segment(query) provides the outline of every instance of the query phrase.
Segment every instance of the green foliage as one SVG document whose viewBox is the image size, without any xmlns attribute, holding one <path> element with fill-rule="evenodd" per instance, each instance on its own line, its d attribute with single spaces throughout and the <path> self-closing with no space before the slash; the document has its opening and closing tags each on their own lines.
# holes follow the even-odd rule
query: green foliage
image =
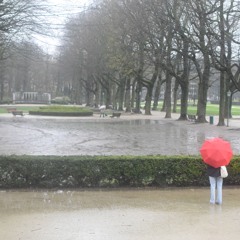
<svg viewBox="0 0 240 240">
<path fill-rule="evenodd" d="M 9 107 L 7 106 L 1 106 L 0 109 L 0 113 L 8 113 L 8 110 L 6 109 L 11 108 L 13 107 L 18 109 L 16 110 L 19 110 L 27 113 L 27 112 L 31 111 L 35 111 L 39 109 L 39 107 L 37 106 L 25 106 L 19 105 L 15 104 L 17 105 L 10 105 Z"/>
<path fill-rule="evenodd" d="M 204 186 L 208 185 L 208 178 L 206 174 L 206 166 L 199 156 L 104 156 L 24 156 L 0 156 L 0 188 L 27 188 L 31 187 L 38 188 L 73 188 L 78 187 L 82 188 L 101 187 L 139 187 L 152 186 L 163 187 Z M 235 157 L 228 168 L 229 173 L 229 177 L 224 180 L 225 184 L 237 185 L 240 184 L 240 157 Z"/>
<path fill-rule="evenodd" d="M 51 103 L 54 104 L 62 104 L 60 105 L 70 104 L 71 102 L 70 98 L 66 96 L 61 96 L 63 97 L 57 97 L 51 100 Z"/>
<path fill-rule="evenodd" d="M 39 109 L 34 111 L 29 111 L 29 114 L 32 115 L 39 115 L 56 116 L 91 116 L 93 115 L 93 111 L 87 108 L 81 107 L 69 106 L 65 106 L 59 105 L 61 106 L 54 105 L 52 106 L 47 106 L 39 107 Z"/>
<path fill-rule="evenodd" d="M 2 98 L 4 99 L 0 100 L 0 104 L 11 104 L 12 102 L 13 101 L 9 98 Z"/>
<path fill-rule="evenodd" d="M 217 104 L 212 104 L 208 103 L 206 109 L 206 115 L 209 116 L 217 116 L 219 113 L 219 105 Z M 191 114 L 196 115 L 197 111 L 197 105 L 189 104 L 188 107 L 188 114 Z M 240 111 L 240 106 L 234 105 L 233 105 L 231 109 L 231 113 L 234 117 L 234 115 L 239 115 Z M 157 110 L 161 110 L 162 106 L 162 101 L 159 101 L 159 104 Z M 177 109 L 177 113 L 180 113 L 180 107 L 178 104 Z"/>
<path fill-rule="evenodd" d="M 72 106 L 66 106 L 58 105 L 60 106 L 54 105 L 50 105 L 52 106 L 45 106 L 39 107 L 39 110 L 37 111 L 44 112 L 86 112 L 90 110 L 88 108 Z"/>
</svg>

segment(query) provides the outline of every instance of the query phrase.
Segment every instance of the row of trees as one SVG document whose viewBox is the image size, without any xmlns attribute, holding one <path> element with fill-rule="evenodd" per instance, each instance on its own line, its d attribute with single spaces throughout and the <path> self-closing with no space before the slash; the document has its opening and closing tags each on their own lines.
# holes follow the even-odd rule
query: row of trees
<svg viewBox="0 0 240 240">
<path fill-rule="evenodd" d="M 152 100 L 154 100 L 153 108 L 156 108 L 159 99 L 160 87 L 164 85 L 164 109 L 166 113 L 166 118 L 170 118 L 172 110 L 176 109 L 176 93 L 180 88 L 181 96 L 181 108 L 180 119 L 186 120 L 187 116 L 189 85 L 193 80 L 198 86 L 197 116 L 199 122 L 206 122 L 206 107 L 208 90 L 214 79 L 220 81 L 220 104 L 219 125 L 224 125 L 224 118 L 227 114 L 227 91 L 230 90 L 232 94 L 239 90 L 239 65 L 238 61 L 239 37 L 238 27 L 240 14 L 240 8 L 239 1 L 231 0 L 131 0 L 102 0 L 101 2 L 97 2 L 78 16 L 69 20 L 65 27 L 64 47 L 60 51 L 60 60 L 63 67 L 61 76 L 74 91 L 73 96 L 75 102 L 81 103 L 81 96 L 85 95 L 86 105 L 101 104 L 103 95 L 106 106 L 112 105 L 122 111 L 124 106 L 128 112 L 132 106 L 139 113 L 142 90 L 146 89 L 146 95 L 145 114 L 151 114 Z"/>
<path fill-rule="evenodd" d="M 14 91 L 29 91 L 52 92 L 56 91 L 55 85 L 57 73 L 56 61 L 36 43 L 36 39 L 39 34 L 47 36 L 51 36 L 51 32 L 49 28 L 49 24 L 47 16 L 51 16 L 46 0 L 37 1 L 35 0 L 0 0 L 0 101 L 3 101 L 4 97 L 9 98 Z"/>
<path fill-rule="evenodd" d="M 114 109 L 139 112 L 143 94 L 145 90 L 145 114 L 151 115 L 151 109 L 157 109 L 160 92 L 164 92 L 164 103 L 162 111 L 166 111 L 166 118 L 171 118 L 171 112 L 176 110 L 179 91 L 181 108 L 180 119 L 186 121 L 190 86 L 193 84 L 197 85 L 197 112 L 198 122 L 206 122 L 206 110 L 208 91 L 214 81 L 219 81 L 220 91 L 219 126 L 224 125 L 224 118 L 229 114 L 227 92 L 231 91 L 231 96 L 240 89 L 239 74 L 240 70 L 238 53 L 239 47 L 239 33 L 238 29 L 240 13 L 240 2 L 235 0 L 97 0 L 77 15 L 69 19 L 64 27 L 64 36 L 62 40 L 62 46 L 54 58 L 44 51 L 33 42 L 34 34 L 42 32 L 48 35 L 46 18 L 48 11 L 43 1 L 23 0 L 0 0 L 0 84 L 1 88 L 0 95 L 1 99 L 13 91 L 38 91 L 49 92 L 55 95 L 63 94 L 70 96 L 73 102 L 79 104 L 85 103 L 89 106 L 103 104 L 107 106 L 113 105 Z"/>
</svg>

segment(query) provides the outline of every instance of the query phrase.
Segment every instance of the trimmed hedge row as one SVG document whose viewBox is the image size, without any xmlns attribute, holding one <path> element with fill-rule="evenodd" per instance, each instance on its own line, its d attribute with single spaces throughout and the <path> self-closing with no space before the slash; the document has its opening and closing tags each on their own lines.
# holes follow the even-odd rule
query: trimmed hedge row
<svg viewBox="0 0 240 240">
<path fill-rule="evenodd" d="M 50 116 L 75 116 L 73 117 L 82 116 L 80 117 L 89 116 L 93 116 L 93 112 L 50 112 L 34 111 L 29 111 L 29 114 L 32 115 Z"/>
<path fill-rule="evenodd" d="M 206 174 L 206 166 L 199 156 L 175 156 L 171 157 L 167 156 L 61 156 L 18 156 L 12 155 L 10 156 L 0 156 L 0 188 L 72 188 L 111 187 L 142 187 L 147 186 L 168 187 L 205 186 L 209 185 L 208 178 Z M 228 167 L 229 177 L 224 180 L 224 184 L 233 185 L 240 185 L 240 158 L 236 156 Z"/>
<path fill-rule="evenodd" d="M 64 106 L 58 105 L 59 106 L 54 105 L 52 106 L 43 106 L 38 108 L 40 109 L 29 111 L 30 116 L 31 115 L 35 115 L 52 116 L 91 116 L 93 115 L 93 111 L 87 108 L 83 107 L 68 106 Z"/>
</svg>

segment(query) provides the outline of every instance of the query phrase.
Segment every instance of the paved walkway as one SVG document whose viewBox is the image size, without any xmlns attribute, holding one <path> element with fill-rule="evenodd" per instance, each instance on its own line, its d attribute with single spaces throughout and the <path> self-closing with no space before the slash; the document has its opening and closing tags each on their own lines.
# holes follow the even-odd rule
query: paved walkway
<svg viewBox="0 0 240 240">
<path fill-rule="evenodd" d="M 148 155 L 158 154 L 167 155 L 177 155 L 181 154 L 190 155 L 195 155 L 199 154 L 199 149 L 206 138 L 217 137 L 221 137 L 230 142 L 235 155 L 240 153 L 239 135 L 240 125 L 240 118 L 235 117 L 229 121 L 229 127 L 224 126 L 220 127 L 216 126 L 219 120 L 215 116 L 213 125 L 208 123 L 202 124 L 197 124 L 187 121 L 175 121 L 179 118 L 179 114 L 173 114 L 171 119 L 165 119 L 165 113 L 152 111 L 152 115 L 122 113 L 121 118 L 109 118 L 111 117 L 100 118 L 98 113 L 91 117 L 49 117 L 26 115 L 24 117 L 18 116 L 14 117 L 9 113 L 0 115 L 0 152 L 7 155 L 11 154 L 48 155 Z"/>
<path fill-rule="evenodd" d="M 76 191 L 22 191 L 0 192 L 0 210 L 1 214 L 0 225 L 0 239 L 13 240 L 125 240 L 200 240 L 215 239 L 220 240 L 239 239 L 240 231 L 239 225 L 240 219 L 240 189 L 232 188 L 223 189 L 223 206 L 208 204 L 209 196 L 209 188 L 191 189 L 177 189 L 146 189 L 128 190 Z"/>
<path fill-rule="evenodd" d="M 146 119 L 157 120 L 161 119 L 165 119 L 165 114 L 165 112 L 155 111 L 151 111 L 151 115 L 140 114 L 136 114 L 128 113 L 123 112 L 118 120 L 127 120 Z M 34 119 L 63 119 L 61 118 L 68 119 L 76 119 L 76 117 L 63 117 L 39 116 L 29 115 L 27 112 L 24 116 L 25 118 Z M 87 117 L 77 117 L 78 119 L 89 120 L 102 120 L 100 121 L 106 120 L 111 120 L 110 116 L 102 117 L 100 119 L 99 114 L 94 114 L 93 116 Z M 235 127 L 240 128 L 240 115 L 238 116 L 234 116 L 233 118 L 229 119 L 229 127 Z M 166 119 L 167 120 L 176 120 L 181 116 L 177 113 L 172 113 L 170 119 Z M 11 118 L 13 117 L 11 113 L 7 113 L 3 114 L 0 114 L 0 118 Z M 218 123 L 218 116 L 213 116 L 214 121 L 213 125 L 217 125 Z M 206 120 L 210 122 L 210 116 L 206 116 Z M 225 122 L 227 126 L 227 118 Z M 2 108 L 5 105 L 1 105 Z M 20 117 L 22 116 L 18 116 L 16 117 Z"/>
<path fill-rule="evenodd" d="M 197 240 L 216 239 L 221 240 L 238 239 L 240 234 L 239 224 L 240 220 L 240 188 L 223 188 L 223 206 L 209 205 L 209 188 L 165 189 L 121 189 L 109 191 L 105 190 L 77 191 L 0 191 L 0 239 L 15 240 L 115 240 Z M 112 138 L 112 133 L 116 132 L 121 137 L 128 136 L 123 140 L 126 144 L 119 147 L 119 154 L 132 149 L 146 153 L 143 146 L 156 144 L 156 151 L 160 149 L 164 151 L 167 146 L 173 151 L 197 149 L 197 143 L 201 144 L 205 137 L 220 136 L 228 139 L 234 146 L 235 154 L 239 153 L 239 140 L 240 118 L 236 117 L 229 121 L 229 127 L 216 127 L 218 117 L 214 117 L 214 124 L 197 124 L 177 121 L 179 114 L 172 114 L 172 119 L 164 119 L 164 113 L 152 112 L 152 116 L 129 114 L 122 114 L 121 119 L 101 118 L 97 114 L 90 118 L 64 118 L 32 116 L 28 115 L 14 117 L 10 114 L 0 114 L 0 152 L 7 150 L 9 154 L 14 149 L 19 153 L 25 154 L 27 150 L 33 150 L 33 154 L 50 153 L 63 153 L 63 148 L 69 150 L 66 139 L 76 140 L 74 150 L 86 148 L 86 152 L 92 149 L 86 147 L 86 142 L 82 141 L 79 145 L 79 136 L 83 137 L 81 129 L 75 127 L 75 125 L 81 126 L 88 122 L 94 122 L 87 130 L 86 140 L 90 132 L 97 132 L 95 125 L 109 131 L 110 125 L 110 142 L 116 141 L 116 145 L 106 144 L 106 149 L 111 152 L 111 148 L 119 146 L 119 139 Z M 136 130 L 147 128 L 143 135 L 129 134 L 129 129 L 122 131 L 120 135 L 117 126 L 126 121 L 124 128 L 129 125 L 129 120 L 157 121 L 153 131 L 145 124 L 143 128 L 139 121 L 130 127 Z M 98 135 L 93 141 L 99 141 L 99 153 L 102 153 L 101 148 L 105 143 L 104 137 Z M 149 133 L 152 137 L 144 141 L 139 140 Z M 59 141 L 54 142 L 56 136 L 60 136 Z M 94 147 L 98 150 L 98 145 L 92 143 Z M 64 129 L 67 121 L 69 127 Z M 163 127 L 156 131 L 158 125 Z M 167 139 L 170 134 L 174 138 Z M 129 143 L 129 137 L 133 144 Z"/>
</svg>

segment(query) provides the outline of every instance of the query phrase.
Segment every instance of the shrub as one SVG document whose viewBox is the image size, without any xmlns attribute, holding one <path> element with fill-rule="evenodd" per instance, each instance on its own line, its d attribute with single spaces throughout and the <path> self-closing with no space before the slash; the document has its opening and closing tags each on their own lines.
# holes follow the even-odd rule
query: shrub
<svg viewBox="0 0 240 240">
<path fill-rule="evenodd" d="M 46 106 L 42 107 L 38 107 L 40 108 L 38 110 L 30 111 L 29 112 L 30 115 L 35 115 L 52 116 L 91 116 L 93 115 L 93 111 L 89 110 L 91 109 L 80 107 L 62 106 Z"/>
<path fill-rule="evenodd" d="M 64 105 L 72 103 L 71 102 L 70 98 L 66 96 L 61 96 L 63 97 L 57 97 L 51 100 L 51 103 L 54 104 L 59 104 Z"/>
<path fill-rule="evenodd" d="M 0 104 L 12 104 L 12 99 L 8 98 L 2 98 L 4 99 L 0 100 Z"/>
<path fill-rule="evenodd" d="M 208 178 L 206 174 L 206 166 L 202 161 L 200 157 L 196 156 L 189 157 L 183 156 L 179 157 L 175 156 L 171 157 L 157 156 L 64 156 L 17 156 L 14 155 L 10 156 L 0 156 L 0 188 L 27 188 L 31 187 L 38 188 L 67 188 L 78 187 L 82 188 L 101 187 L 144 187 L 148 186 L 165 187 L 171 187 L 204 186 L 208 185 Z M 240 185 L 240 161 L 239 157 L 235 157 L 228 168 L 229 173 L 229 177 L 224 180 L 225 184 Z"/>
</svg>

